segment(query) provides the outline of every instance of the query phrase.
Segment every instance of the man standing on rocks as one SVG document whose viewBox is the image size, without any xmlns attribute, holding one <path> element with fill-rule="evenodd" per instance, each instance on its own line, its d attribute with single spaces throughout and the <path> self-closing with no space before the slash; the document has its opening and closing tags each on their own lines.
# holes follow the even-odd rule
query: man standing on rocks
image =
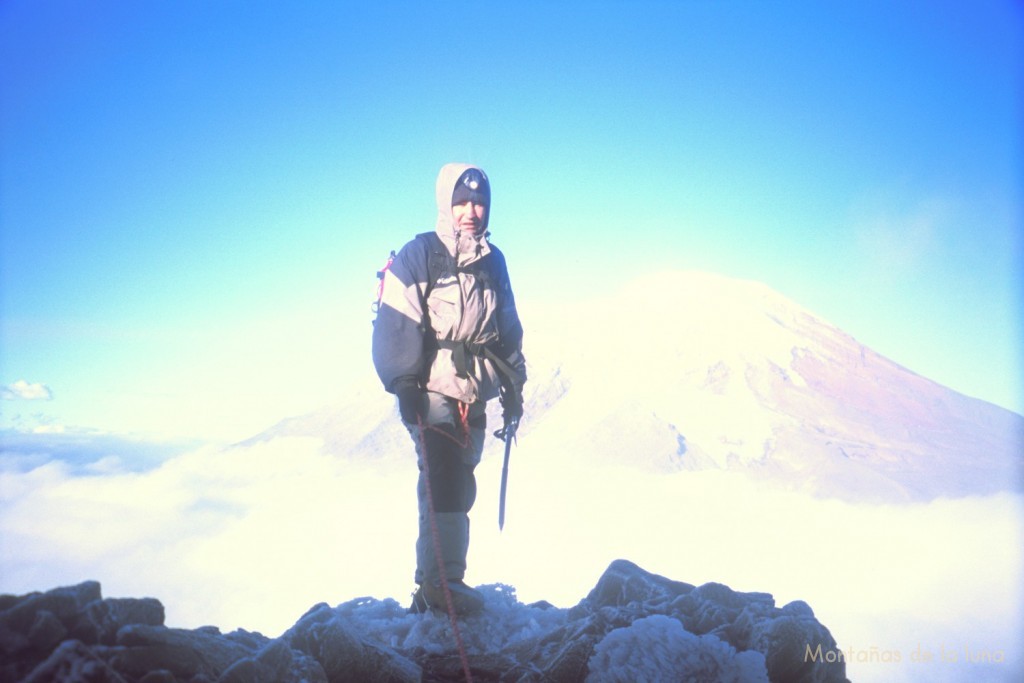
<svg viewBox="0 0 1024 683">
<path fill-rule="evenodd" d="M 512 438 L 522 415 L 522 387 L 525 380 L 525 360 L 521 352 L 523 335 L 503 254 L 487 240 L 492 196 L 487 175 L 477 166 L 455 163 L 443 166 L 435 183 L 438 214 L 434 232 L 421 234 L 403 247 L 385 272 L 378 315 L 373 329 L 372 352 L 375 368 L 386 390 L 396 395 L 401 418 L 412 437 L 419 460 L 419 534 L 416 545 L 416 590 L 412 610 L 447 609 L 446 586 L 455 610 L 462 615 L 481 609 L 483 601 L 479 593 L 463 583 L 469 540 L 469 513 L 476 496 L 475 467 L 480 461 L 485 435 L 487 401 L 500 396 L 505 426 L 495 434 L 501 438 Z"/>
</svg>

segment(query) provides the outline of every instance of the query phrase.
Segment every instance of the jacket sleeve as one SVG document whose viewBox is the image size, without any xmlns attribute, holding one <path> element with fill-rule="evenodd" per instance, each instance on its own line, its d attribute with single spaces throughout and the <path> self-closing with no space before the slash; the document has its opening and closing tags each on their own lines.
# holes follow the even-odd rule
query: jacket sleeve
<svg viewBox="0 0 1024 683">
<path fill-rule="evenodd" d="M 497 321 L 499 331 L 500 345 L 499 354 L 518 374 L 516 390 L 521 390 L 527 378 L 526 369 L 526 360 L 522 353 L 523 329 L 517 310 L 505 259 L 503 254 L 495 248 L 498 265 L 500 270 L 498 300 Z"/>
<path fill-rule="evenodd" d="M 427 254 L 423 240 L 414 239 L 403 247 L 384 276 L 382 295 L 378 314 L 374 324 L 372 336 L 372 357 L 377 374 L 388 392 L 394 393 L 397 384 L 413 381 L 417 383 L 422 376 L 425 366 L 424 332 L 426 328 L 424 295 L 428 276 Z"/>
</svg>

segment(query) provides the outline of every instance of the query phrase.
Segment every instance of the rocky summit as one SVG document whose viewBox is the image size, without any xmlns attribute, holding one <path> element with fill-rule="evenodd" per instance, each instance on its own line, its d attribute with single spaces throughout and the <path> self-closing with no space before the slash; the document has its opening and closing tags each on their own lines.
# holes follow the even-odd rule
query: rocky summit
<svg viewBox="0 0 1024 683">
<path fill-rule="evenodd" d="M 186 629 L 165 627 L 163 605 L 153 598 L 102 598 L 100 584 L 92 581 L 39 593 L 0 596 L 0 681 L 123 683 L 223 683 L 463 681 L 467 679 L 450 622 L 444 614 L 411 614 L 394 599 L 359 598 L 336 607 L 317 604 L 277 639 L 239 629 L 227 634 L 214 627 Z M 459 631 L 473 681 L 515 682 L 698 681 L 846 683 L 843 658 L 815 656 L 820 652 L 841 652 L 827 628 L 816 620 L 810 607 L 799 600 L 778 608 L 768 593 L 740 593 L 716 582 L 695 586 L 652 574 L 623 559 L 611 564 L 588 595 L 571 609 L 560 609 L 544 602 L 525 605 L 516 601 L 514 589 L 498 584 L 479 587 L 487 600 L 484 612 L 459 621 Z"/>
</svg>

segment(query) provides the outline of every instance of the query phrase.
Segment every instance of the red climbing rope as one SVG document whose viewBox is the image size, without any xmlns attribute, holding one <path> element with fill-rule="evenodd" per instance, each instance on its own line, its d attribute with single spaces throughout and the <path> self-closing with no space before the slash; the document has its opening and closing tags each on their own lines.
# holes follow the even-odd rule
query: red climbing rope
<svg viewBox="0 0 1024 683">
<path fill-rule="evenodd" d="M 467 683 L 472 683 L 472 676 L 467 655 L 458 624 L 454 603 L 446 573 L 440 538 L 440 534 L 436 519 L 425 440 L 423 436 L 425 429 L 431 429 L 446 436 L 459 443 L 453 436 L 435 427 L 423 424 L 422 419 L 418 417 L 417 422 L 419 430 L 419 443 L 424 477 L 428 511 L 434 550 L 449 617 L 464 673 Z M 466 439 L 460 446 L 465 447 L 469 440 L 468 423 L 463 415 L 463 423 L 467 425 L 466 432 Z M 464 411 L 460 402 L 460 414 Z"/>
</svg>

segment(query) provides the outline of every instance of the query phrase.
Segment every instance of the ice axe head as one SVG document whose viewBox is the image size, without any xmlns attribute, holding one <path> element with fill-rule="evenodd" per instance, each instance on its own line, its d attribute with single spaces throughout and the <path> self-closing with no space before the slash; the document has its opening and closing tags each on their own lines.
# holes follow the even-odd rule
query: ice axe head
<svg viewBox="0 0 1024 683">
<path fill-rule="evenodd" d="M 520 418 L 517 416 L 511 416 L 506 419 L 504 426 L 500 429 L 494 432 L 494 436 L 500 440 L 505 441 L 508 439 L 515 441 L 516 433 L 518 429 Z"/>
</svg>

